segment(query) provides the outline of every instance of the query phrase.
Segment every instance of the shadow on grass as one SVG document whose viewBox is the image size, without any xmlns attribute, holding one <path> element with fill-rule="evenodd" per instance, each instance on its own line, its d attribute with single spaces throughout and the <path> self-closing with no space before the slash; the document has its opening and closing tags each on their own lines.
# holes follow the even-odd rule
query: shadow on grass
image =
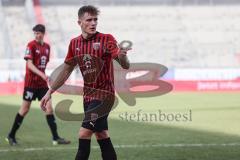
<svg viewBox="0 0 240 160">
<path fill-rule="evenodd" d="M 240 145 L 228 146 L 224 146 L 218 145 L 214 146 L 210 146 L 188 147 L 190 146 L 174 147 L 151 147 L 151 145 L 166 144 L 226 144 L 233 143 L 240 144 L 240 137 L 225 134 L 202 131 L 197 131 L 189 129 L 159 125 L 144 124 L 137 122 L 129 122 L 110 119 L 109 122 L 110 133 L 112 140 L 115 145 L 136 146 L 136 147 L 125 147 L 116 149 L 120 160 L 128 159 L 143 160 L 156 160 L 160 159 L 167 160 L 197 160 L 201 159 L 208 160 L 215 160 L 219 159 L 223 160 L 232 159 L 239 159 L 240 155 Z M 19 148 L 37 147 L 51 147 L 50 134 L 44 115 L 41 110 L 33 108 L 25 119 L 22 127 L 19 131 L 18 136 L 22 144 Z M 75 148 L 71 149 L 51 151 L 46 150 L 27 152 L 8 152 L 0 153 L 0 159 L 37 160 L 49 159 L 50 155 L 54 159 L 62 160 L 73 159 L 76 151 Z M 10 128 L 19 106 L 3 104 L 0 104 L 0 139 L 4 139 Z M 64 122 L 60 120 L 57 120 L 59 128 L 59 133 L 73 141 L 73 144 L 64 147 L 77 147 L 77 133 L 81 123 L 79 122 Z M 93 150 L 90 159 L 100 159 L 100 154 L 99 150 Z M 6 144 L 0 142 L 0 149 L 9 149 L 10 147 Z M 149 147 L 137 147 L 141 145 L 149 145 Z M 92 145 L 97 146 L 94 138 Z"/>
</svg>

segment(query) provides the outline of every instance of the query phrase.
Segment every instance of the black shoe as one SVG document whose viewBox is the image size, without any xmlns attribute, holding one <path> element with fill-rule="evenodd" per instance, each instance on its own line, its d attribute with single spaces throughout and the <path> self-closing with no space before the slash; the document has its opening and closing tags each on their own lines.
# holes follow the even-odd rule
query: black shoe
<svg viewBox="0 0 240 160">
<path fill-rule="evenodd" d="M 68 140 L 63 139 L 65 138 L 59 138 L 55 140 L 53 140 L 53 145 L 64 144 L 68 144 L 72 143 Z"/>
<path fill-rule="evenodd" d="M 9 136 L 4 139 L 10 144 L 8 145 L 14 146 L 18 145 L 18 144 L 15 138 L 13 138 Z"/>
</svg>

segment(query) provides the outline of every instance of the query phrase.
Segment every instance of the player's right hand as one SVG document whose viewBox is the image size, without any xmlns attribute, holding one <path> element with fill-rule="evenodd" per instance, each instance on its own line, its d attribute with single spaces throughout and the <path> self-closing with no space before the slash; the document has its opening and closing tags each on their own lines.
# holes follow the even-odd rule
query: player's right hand
<svg viewBox="0 0 240 160">
<path fill-rule="evenodd" d="M 51 100 L 51 90 L 48 90 L 48 91 L 45 95 L 41 100 L 41 101 L 40 105 L 42 110 L 45 111 L 47 110 L 47 105 L 50 100 Z"/>
<path fill-rule="evenodd" d="M 41 73 L 41 78 L 47 82 L 48 82 L 48 78 L 49 80 L 48 76 L 43 73 L 42 75 Z"/>
</svg>

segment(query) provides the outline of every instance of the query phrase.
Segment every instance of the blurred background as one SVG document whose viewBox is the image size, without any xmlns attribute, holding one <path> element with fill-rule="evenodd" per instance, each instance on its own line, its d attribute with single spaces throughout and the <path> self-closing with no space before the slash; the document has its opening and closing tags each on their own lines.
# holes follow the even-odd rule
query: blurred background
<svg viewBox="0 0 240 160">
<path fill-rule="evenodd" d="M 67 1 L 61 0 L 1 0 L 0 7 L 0 36 L 0 69 L 1 73 L 0 80 L 0 86 L 6 89 L 1 89 L 0 94 L 11 93 L 22 93 L 19 84 L 9 86 L 7 82 L 23 82 L 25 63 L 23 59 L 27 43 L 34 37 L 31 30 L 36 23 L 42 23 L 46 25 L 47 33 L 45 40 L 51 44 L 51 60 L 48 66 L 48 75 L 58 65 L 62 63 L 65 57 L 70 39 L 80 34 L 80 28 L 77 23 L 77 12 L 80 6 L 86 4 L 92 4 L 100 7 L 101 11 L 98 28 L 100 32 L 113 34 L 120 43 L 123 39 L 133 41 L 134 47 L 129 57 L 133 63 L 144 62 L 158 63 L 166 66 L 169 70 L 164 78 L 172 83 L 176 91 L 181 90 L 240 90 L 240 84 L 238 80 L 240 73 L 239 67 L 240 61 L 240 8 L 238 0 L 129 0 L 93 0 L 85 1 L 71 0 Z M 12 88 L 11 91 L 6 87 Z"/>
</svg>

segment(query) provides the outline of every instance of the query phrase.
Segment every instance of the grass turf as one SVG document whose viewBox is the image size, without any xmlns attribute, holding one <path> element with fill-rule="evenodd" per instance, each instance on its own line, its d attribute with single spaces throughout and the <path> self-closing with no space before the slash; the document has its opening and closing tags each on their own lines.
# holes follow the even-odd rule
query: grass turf
<svg viewBox="0 0 240 160">
<path fill-rule="evenodd" d="M 237 160 L 240 156 L 240 105 L 239 93 L 171 93 L 166 95 L 152 98 L 138 99 L 136 106 L 130 107 L 120 100 L 119 106 L 112 112 L 109 121 L 110 134 L 114 145 L 124 145 L 116 148 L 118 159 L 123 160 L 218 160 Z M 3 141 L 11 126 L 14 117 L 21 103 L 21 96 L 0 96 L 0 160 L 55 160 L 55 159 L 62 160 L 74 159 L 77 146 L 77 134 L 81 123 L 74 121 L 63 121 L 59 119 L 57 121 L 60 135 L 71 140 L 73 144 L 65 146 L 52 146 L 50 133 L 43 112 L 39 109 L 37 101 L 33 103 L 31 111 L 25 119 L 22 126 L 17 135 L 20 145 L 17 147 L 10 147 Z M 160 109 L 162 113 L 174 114 L 181 113 L 179 114 L 187 113 L 190 109 L 192 112 L 192 121 L 183 122 L 171 121 L 153 121 L 145 122 L 128 119 L 122 119 L 121 115 L 127 114 L 136 114 L 140 109 L 142 114 L 147 113 L 157 114 Z M 54 106 L 61 100 L 66 98 L 74 100 L 71 111 L 77 113 L 82 111 L 81 97 L 77 96 L 56 95 L 52 98 Z M 92 160 L 100 160 L 100 150 L 96 148 L 97 144 L 94 136 L 92 139 L 92 147 L 90 158 Z M 190 144 L 202 144 L 202 145 L 187 146 Z M 205 144 L 215 144 L 209 146 L 203 145 Z M 221 144 L 230 144 L 225 146 Z"/>
</svg>

